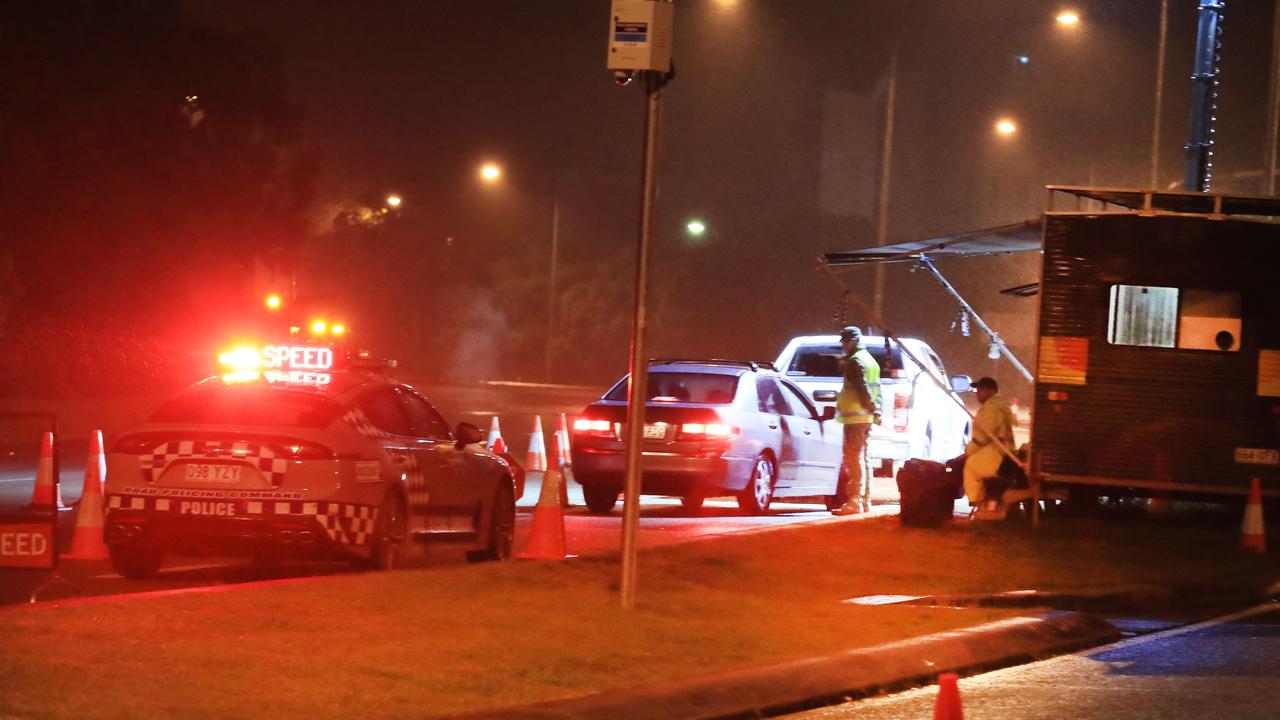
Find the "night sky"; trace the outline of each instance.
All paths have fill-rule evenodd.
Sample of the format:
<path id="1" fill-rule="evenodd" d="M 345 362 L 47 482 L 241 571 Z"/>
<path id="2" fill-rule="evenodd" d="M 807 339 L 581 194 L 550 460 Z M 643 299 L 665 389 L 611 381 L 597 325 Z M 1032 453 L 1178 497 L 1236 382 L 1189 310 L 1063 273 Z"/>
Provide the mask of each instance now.
<path id="1" fill-rule="evenodd" d="M 655 355 L 772 358 L 790 335 L 833 329 L 837 287 L 815 269 L 820 253 L 874 244 L 885 77 L 895 48 L 899 67 L 888 237 L 897 242 L 1027 219 L 1043 209 L 1045 182 L 1138 186 L 1148 185 L 1159 6 L 1158 0 L 1079 0 L 1080 27 L 1065 31 L 1053 22 L 1063 3 L 1023 0 L 874 2 L 850 0 L 676 0 L 675 81 L 664 94 L 650 348 Z M 378 206 L 389 191 L 402 194 L 405 244 L 425 265 L 448 263 L 469 315 L 462 335 L 435 338 L 428 324 L 411 332 L 449 362 L 430 366 L 445 380 L 458 365 L 497 353 L 539 354 L 545 332 L 552 203 L 560 210 L 559 309 L 561 333 L 554 351 L 574 378 L 603 383 L 624 371 L 639 200 L 643 91 L 614 86 L 605 67 L 608 0 L 494 0 L 339 2 L 328 0 L 187 0 L 189 18 L 278 48 L 288 97 L 300 112 L 301 151 L 316 164 L 315 194 L 306 212 L 308 234 L 323 235 L 341 211 Z M 1265 141 L 1273 7 L 1263 0 L 1232 0 L 1226 10 L 1216 190 L 1260 193 Z M 923 277 L 891 270 L 887 318 L 898 332 L 923 336 L 937 346 L 953 372 L 1008 375 L 986 363 L 983 342 L 947 335 L 955 307 Z M 1171 1 L 1159 185 L 1179 182 L 1186 136 L 1196 1 Z M 1031 305 L 995 292 L 1034 279 L 1034 265 L 1026 258 L 949 267 L 962 290 L 1018 350 L 1029 351 Z M 432 315 L 430 306 L 399 317 L 364 317 L 384 345 L 396 345 L 396 331 Z M 537 377 L 541 358 L 524 364 L 479 363 L 488 373 Z M 482 186 L 476 171 L 485 160 L 501 163 L 506 173 L 499 186 Z M 1019 134 L 1011 139 L 995 137 L 991 126 L 1003 114 L 1017 119 Z M 690 238 L 683 225 L 695 216 L 708 224 L 705 236 Z M 871 275 L 859 270 L 850 281 L 867 288 Z M 508 345 L 507 333 L 521 333 L 523 345 Z"/>

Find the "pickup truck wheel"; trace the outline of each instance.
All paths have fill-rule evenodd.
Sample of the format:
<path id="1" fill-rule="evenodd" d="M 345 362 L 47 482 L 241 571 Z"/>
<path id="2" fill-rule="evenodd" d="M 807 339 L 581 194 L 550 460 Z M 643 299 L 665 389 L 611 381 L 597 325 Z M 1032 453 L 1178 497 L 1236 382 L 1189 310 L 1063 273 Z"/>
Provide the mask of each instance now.
<path id="1" fill-rule="evenodd" d="M 509 481 L 504 481 L 500 486 L 490 512 L 490 524 L 487 545 L 484 549 L 467 552 L 466 559 L 470 562 L 502 561 L 510 557 L 513 543 L 515 523 L 515 508 L 513 492 Z"/>
<path id="2" fill-rule="evenodd" d="M 706 498 L 706 491 L 701 488 L 690 488 L 681 498 L 681 502 L 684 509 L 691 511 L 698 511 L 703 505 Z"/>
<path id="3" fill-rule="evenodd" d="M 163 550 L 156 546 L 148 544 L 131 544 L 127 545 L 109 545 L 109 554 L 112 566 L 118 573 L 131 580 L 141 580 L 153 578 L 157 575 L 163 561 Z"/>
<path id="4" fill-rule="evenodd" d="M 752 515 L 760 515 L 766 513 L 772 500 L 775 478 L 773 461 L 767 455 L 761 455 L 757 459 L 750 479 L 747 485 L 737 497 L 739 507 L 742 511 Z"/>
<path id="5" fill-rule="evenodd" d="M 616 504 L 619 495 L 618 491 L 606 486 L 588 484 L 583 486 L 584 499 L 591 514 L 609 514 Z"/>

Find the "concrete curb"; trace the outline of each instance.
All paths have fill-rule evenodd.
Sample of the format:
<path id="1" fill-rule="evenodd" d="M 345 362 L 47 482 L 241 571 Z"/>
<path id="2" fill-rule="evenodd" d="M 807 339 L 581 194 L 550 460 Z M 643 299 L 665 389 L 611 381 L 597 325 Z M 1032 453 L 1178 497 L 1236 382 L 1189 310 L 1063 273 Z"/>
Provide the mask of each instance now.
<path id="1" fill-rule="evenodd" d="M 932 682 L 939 673 L 993 669 L 1118 640 L 1122 632 L 1097 617 L 1073 612 L 1053 612 L 1031 617 L 1017 617 L 969 628 L 807 659 L 565 699 L 458 716 L 458 720 L 704 720 L 724 718 L 752 718 L 822 706 L 852 698 Z"/>

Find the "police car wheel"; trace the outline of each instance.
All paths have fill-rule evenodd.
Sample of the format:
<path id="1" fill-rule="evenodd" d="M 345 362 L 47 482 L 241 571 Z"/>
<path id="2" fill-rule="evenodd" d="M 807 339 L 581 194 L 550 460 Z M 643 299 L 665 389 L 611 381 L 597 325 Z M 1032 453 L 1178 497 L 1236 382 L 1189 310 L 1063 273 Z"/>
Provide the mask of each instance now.
<path id="1" fill-rule="evenodd" d="M 499 488 L 490 515 L 490 524 L 487 545 L 483 550 L 467 551 L 468 562 L 502 561 L 510 557 L 514 537 L 515 519 L 514 499 L 509 483 L 502 483 Z"/>
<path id="2" fill-rule="evenodd" d="M 372 543 L 368 566 L 372 569 L 382 571 L 392 570 L 400 564 L 406 532 L 406 522 L 404 504 L 400 496 L 394 492 L 390 492 L 378 512 L 377 524 Z"/>
<path id="3" fill-rule="evenodd" d="M 760 515 L 765 513 L 771 504 L 775 478 L 773 461 L 766 455 L 762 455 L 757 458 L 755 466 L 746 486 L 737 497 L 739 507 L 742 511 L 752 515 Z"/>
<path id="4" fill-rule="evenodd" d="M 163 561 L 163 549 L 150 545 L 112 545 L 108 547 L 112 566 L 118 573 L 129 579 L 138 580 L 153 578 L 157 575 Z"/>

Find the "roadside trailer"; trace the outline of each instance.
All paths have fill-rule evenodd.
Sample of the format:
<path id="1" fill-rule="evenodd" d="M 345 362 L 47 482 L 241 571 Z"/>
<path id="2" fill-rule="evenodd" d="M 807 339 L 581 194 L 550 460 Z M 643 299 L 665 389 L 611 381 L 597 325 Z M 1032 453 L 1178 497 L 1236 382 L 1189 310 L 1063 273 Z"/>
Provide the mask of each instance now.
<path id="1" fill-rule="evenodd" d="M 1264 496 L 1280 499 L 1280 198 L 1049 185 L 1049 209 L 1037 220 L 940 238 L 825 255 L 828 270 L 870 263 L 906 263 L 925 266 L 978 321 L 978 325 L 1034 384 L 1028 469 L 1048 493 L 1057 487 L 1077 496 L 1150 497 L 1221 500 L 1245 496 L 1252 478 L 1260 478 Z M 933 265 L 933 258 L 1015 253 L 1039 253 L 1040 283 L 1016 288 L 1019 294 L 1038 298 L 1036 355 L 1028 372 Z M 1072 209 L 1056 210 L 1054 202 L 1065 195 L 1074 200 Z"/>

